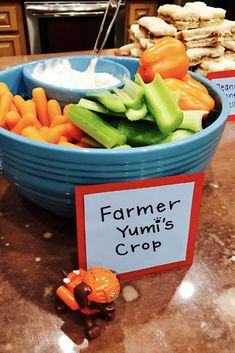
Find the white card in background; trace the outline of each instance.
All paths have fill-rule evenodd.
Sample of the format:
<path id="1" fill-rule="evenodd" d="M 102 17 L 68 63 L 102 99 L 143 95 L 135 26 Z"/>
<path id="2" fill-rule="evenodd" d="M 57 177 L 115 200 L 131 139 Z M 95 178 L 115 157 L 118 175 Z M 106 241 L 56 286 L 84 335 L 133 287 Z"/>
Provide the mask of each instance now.
<path id="1" fill-rule="evenodd" d="M 227 70 L 229 71 L 211 72 L 207 73 L 207 78 L 211 80 L 221 89 L 228 99 L 229 105 L 230 110 L 228 120 L 231 120 L 230 121 L 235 119 L 235 71 L 233 70 Z"/>
<path id="2" fill-rule="evenodd" d="M 137 276 L 146 273 L 191 263 L 193 256 L 194 242 L 199 211 L 203 180 L 203 173 L 199 174 L 187 175 L 129 182 L 76 187 L 76 196 L 78 239 L 78 245 L 79 267 L 89 268 L 95 266 L 100 266 L 115 270 L 123 277 Z"/>

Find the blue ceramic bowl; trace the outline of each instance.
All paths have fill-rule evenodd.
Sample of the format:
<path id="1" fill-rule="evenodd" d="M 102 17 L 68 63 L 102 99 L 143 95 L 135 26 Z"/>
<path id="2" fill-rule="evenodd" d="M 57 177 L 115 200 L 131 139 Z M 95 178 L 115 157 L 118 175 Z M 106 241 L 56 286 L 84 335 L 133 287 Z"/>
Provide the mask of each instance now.
<path id="1" fill-rule="evenodd" d="M 74 149 L 33 141 L 9 132 L 0 128 L 0 148 L 3 173 L 7 180 L 24 196 L 38 205 L 61 216 L 68 217 L 75 217 L 74 192 L 74 187 L 78 185 L 106 183 L 150 178 L 199 172 L 207 166 L 215 152 L 223 131 L 229 111 L 227 99 L 219 89 L 211 82 L 200 76 L 193 74 L 193 76 L 203 83 L 209 90 L 216 103 L 215 108 L 216 112 L 212 124 L 202 131 L 182 140 L 170 143 L 127 149 L 115 149 L 111 150 L 101 149 Z M 1 71 L 0 76 L 0 81 L 5 81 L 15 93 L 23 94 L 25 90 L 23 78 L 23 71 L 24 65 Z M 109 56 L 108 59 L 127 67 L 133 78 L 139 64 L 138 59 L 130 58 Z"/>
<path id="2" fill-rule="evenodd" d="M 70 63 L 71 67 L 75 70 L 81 71 L 85 71 L 90 63 L 91 59 L 95 57 L 89 55 L 82 56 L 61 57 L 49 59 L 40 60 L 36 61 L 26 64 L 23 68 L 23 73 L 25 88 L 25 93 L 29 96 L 31 96 L 32 89 L 39 86 L 44 88 L 46 92 L 48 99 L 54 98 L 60 102 L 62 106 L 68 103 L 77 103 L 79 100 L 81 98 L 88 94 L 91 94 L 99 92 L 103 90 L 103 88 L 97 89 L 82 89 L 68 88 L 58 87 L 52 84 L 49 84 L 37 79 L 32 76 L 34 70 L 37 65 L 41 65 L 40 66 L 43 71 L 48 63 L 53 65 L 60 60 L 67 59 Z M 113 75 L 120 80 L 120 83 L 106 88 L 107 90 L 111 90 L 114 87 L 122 87 L 124 83 L 123 78 L 125 76 L 130 77 L 130 73 L 128 69 L 124 66 L 117 62 L 105 59 L 101 56 L 96 63 L 95 72 L 100 73 L 108 73 Z"/>

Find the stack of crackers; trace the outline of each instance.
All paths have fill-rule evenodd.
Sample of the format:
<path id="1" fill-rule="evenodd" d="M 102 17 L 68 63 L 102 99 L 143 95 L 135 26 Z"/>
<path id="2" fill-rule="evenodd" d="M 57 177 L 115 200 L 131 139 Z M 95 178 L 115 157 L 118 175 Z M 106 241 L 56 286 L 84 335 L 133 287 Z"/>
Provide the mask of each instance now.
<path id="1" fill-rule="evenodd" d="M 195 2 L 188 2 L 183 6 L 168 4 L 160 6 L 157 12 L 157 16 L 146 16 L 141 18 L 134 24 L 130 26 L 130 31 L 132 42 L 120 48 L 121 55 L 126 55 L 135 57 L 139 57 L 144 50 L 154 44 L 156 40 L 166 36 L 176 37 L 184 43 L 190 62 L 190 66 L 193 70 L 205 75 L 210 71 L 218 71 L 231 69 L 235 69 L 235 21 L 225 20 L 226 10 L 209 6 L 199 0 Z"/>

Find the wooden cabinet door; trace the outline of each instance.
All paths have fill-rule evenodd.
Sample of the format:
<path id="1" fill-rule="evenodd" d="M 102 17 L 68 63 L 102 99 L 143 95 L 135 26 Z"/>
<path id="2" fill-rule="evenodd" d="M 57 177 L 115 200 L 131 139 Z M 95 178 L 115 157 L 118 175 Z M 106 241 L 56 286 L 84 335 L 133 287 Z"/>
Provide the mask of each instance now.
<path id="1" fill-rule="evenodd" d="M 136 2 L 130 3 L 129 2 L 127 11 L 126 30 L 126 36 L 125 40 L 127 44 L 130 40 L 129 31 L 130 26 L 138 21 L 141 17 L 146 16 L 156 16 L 157 12 L 157 1 L 151 1 L 147 2 Z"/>
<path id="2" fill-rule="evenodd" d="M 21 55 L 21 48 L 20 39 L 19 35 L 1 35 L 0 33 L 0 57 L 9 56 Z"/>
<path id="3" fill-rule="evenodd" d="M 16 31 L 18 30 L 17 19 L 17 8 L 14 6 L 0 6 L 0 31 Z"/>

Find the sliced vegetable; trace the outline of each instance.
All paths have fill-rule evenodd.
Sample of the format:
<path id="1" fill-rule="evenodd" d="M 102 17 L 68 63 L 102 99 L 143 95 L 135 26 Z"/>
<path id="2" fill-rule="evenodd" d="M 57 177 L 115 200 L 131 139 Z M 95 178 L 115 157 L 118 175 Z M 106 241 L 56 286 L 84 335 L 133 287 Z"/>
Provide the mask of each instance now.
<path id="1" fill-rule="evenodd" d="M 47 111 L 47 99 L 45 91 L 42 87 L 37 87 L 32 90 L 32 96 L 34 103 L 35 101 L 37 115 L 39 120 L 43 127 L 44 126 L 49 126 L 50 124 Z"/>
<path id="2" fill-rule="evenodd" d="M 145 104 L 144 104 L 138 109 L 136 109 L 130 108 L 126 110 L 125 114 L 128 119 L 132 121 L 136 121 L 142 119 L 146 116 L 148 112 L 147 108 Z"/>
<path id="3" fill-rule="evenodd" d="M 127 117 L 130 120 L 139 120 L 145 117 L 148 111 L 146 105 L 145 105 L 142 100 L 142 105 L 139 109 L 127 108 L 127 110 L 126 111 L 122 113 L 118 113 L 111 110 L 102 104 L 85 98 L 81 98 L 78 103 L 78 105 L 89 110 L 99 113 L 105 114 L 111 116 Z"/>
<path id="4" fill-rule="evenodd" d="M 34 126 L 35 122 L 36 124 L 37 119 L 32 113 L 28 113 L 24 115 L 25 116 L 21 118 L 13 128 L 11 131 L 18 134 L 21 134 L 21 131 L 28 126 Z"/>
<path id="5" fill-rule="evenodd" d="M 54 127 L 54 126 L 62 124 L 68 122 L 68 118 L 66 116 L 62 115 L 55 115 L 53 118 L 53 119 L 50 124 L 50 127 Z"/>
<path id="6" fill-rule="evenodd" d="M 89 99 L 83 98 L 81 98 L 78 103 L 78 105 L 82 107 L 95 112 L 109 115 L 120 116 L 122 117 L 126 115 L 123 113 L 119 113 L 112 111 L 102 104 L 98 102 L 93 101 Z"/>
<path id="7" fill-rule="evenodd" d="M 79 148 L 79 146 L 75 144 L 69 142 L 63 141 L 65 142 L 62 141 L 57 143 L 59 144 L 58 145 L 62 146 L 75 148 Z"/>
<path id="8" fill-rule="evenodd" d="M 23 97 L 19 95 L 15 95 L 13 98 L 13 102 L 18 112 L 19 112 L 22 117 L 24 113 L 24 105 L 25 101 Z"/>
<path id="9" fill-rule="evenodd" d="M 137 83 L 126 77 L 125 79 L 125 83 L 123 88 L 114 88 L 113 90 L 120 98 L 126 107 L 130 108 L 137 109 L 141 108 L 143 104 L 144 92 L 141 86 L 140 87 Z"/>
<path id="10" fill-rule="evenodd" d="M 134 147 L 139 146 L 143 146 L 156 144 L 165 137 L 156 127 L 154 124 L 144 121 L 135 121 L 131 122 L 126 119 L 121 119 L 118 126 L 118 130 L 124 135 L 126 136 L 127 140 L 127 144 L 128 144 Z"/>
<path id="11" fill-rule="evenodd" d="M 18 112 L 14 111 L 10 111 L 6 113 L 5 118 L 6 125 L 10 130 L 13 129 L 18 122 L 21 118 L 20 114 Z"/>
<path id="12" fill-rule="evenodd" d="M 0 97 L 5 91 L 9 91 L 9 89 L 6 83 L 4 82 L 0 82 Z"/>
<path id="13" fill-rule="evenodd" d="M 147 49 L 141 54 L 140 59 L 140 66 L 138 71 L 144 81 L 144 82 L 148 83 L 153 81 L 157 72 L 159 74 L 164 78 L 172 77 L 176 78 L 181 79 L 186 75 L 189 68 L 189 61 L 184 44 L 179 40 L 175 38 L 165 36 L 155 42 L 157 43 Z"/>
<path id="14" fill-rule="evenodd" d="M 126 144 L 126 137 L 116 129 L 103 120 L 95 113 L 75 104 L 70 107 L 67 113 L 67 115 L 73 123 L 84 131 L 93 138 L 99 142 L 107 148 L 112 148 L 116 146 Z"/>
<path id="15" fill-rule="evenodd" d="M 191 87 L 203 92 L 208 93 L 208 91 L 206 87 L 201 83 L 195 79 L 193 78 L 192 77 L 190 74 L 186 74 L 184 78 L 183 77 L 183 81 L 185 81 L 190 87 L 191 85 Z"/>
<path id="16" fill-rule="evenodd" d="M 114 147 L 113 149 L 125 149 L 132 148 L 132 146 L 125 144 L 126 145 L 122 145 Z"/>
<path id="17" fill-rule="evenodd" d="M 101 103 L 106 107 L 111 110 L 115 112 L 125 112 L 126 110 L 125 106 L 121 99 L 115 94 L 108 91 L 101 91 L 103 92 L 85 96 L 89 99 L 91 99 L 97 101 Z"/>
<path id="18" fill-rule="evenodd" d="M 160 144 L 172 142 L 174 141 L 183 139 L 190 136 L 194 134 L 194 132 L 190 130 L 182 129 L 177 129 L 159 142 Z"/>
<path id="19" fill-rule="evenodd" d="M 46 141 L 39 132 L 38 129 L 32 126 L 28 126 L 26 127 L 22 130 L 21 135 L 30 139 L 43 142 L 47 142 Z"/>
<path id="20" fill-rule="evenodd" d="M 103 148 L 104 146 L 102 145 L 94 139 L 87 135 L 86 135 L 82 137 L 80 141 L 82 143 L 84 143 L 90 147 L 97 148 Z"/>
<path id="21" fill-rule="evenodd" d="M 178 128 L 182 122 L 183 118 L 183 113 L 179 106 L 177 102 L 176 96 L 171 93 L 164 82 L 164 81 L 159 74 L 156 74 L 154 81 L 145 85 L 140 75 L 137 72 L 136 78 L 137 82 L 143 87 L 145 95 L 145 100 L 149 110 L 152 116 L 154 117 L 158 127 L 163 134 L 167 135 L 171 132 Z"/>
<path id="22" fill-rule="evenodd" d="M 5 125 L 5 116 L 6 114 L 9 110 L 13 99 L 13 95 L 12 94 L 9 90 L 5 90 L 2 94 L 0 98 L 0 127 L 4 127 Z"/>
<path id="23" fill-rule="evenodd" d="M 187 129 L 191 130 L 195 132 L 198 132 L 202 130 L 202 120 L 204 116 L 208 114 L 208 111 L 196 110 L 185 110 L 187 111 L 183 111 L 183 119 L 182 124 L 178 127 L 181 129 Z"/>
<path id="24" fill-rule="evenodd" d="M 50 125 L 51 123 L 52 125 L 53 120 L 55 116 L 62 115 L 62 110 L 58 101 L 54 99 L 49 99 L 47 103 L 47 113 Z"/>
<path id="25" fill-rule="evenodd" d="M 207 91 L 202 91 L 202 90 L 192 86 L 190 83 L 190 85 L 186 82 L 185 81 L 173 78 L 168 78 L 164 80 L 164 81 L 169 90 L 179 92 L 180 95 L 178 103 L 182 110 L 202 110 L 211 111 L 214 107 L 215 103 L 214 101 Z"/>
<path id="26" fill-rule="evenodd" d="M 59 141 L 61 136 L 66 136 L 67 134 L 67 123 L 63 124 L 61 124 L 50 128 L 46 127 L 39 130 L 40 133 L 45 140 L 50 143 L 57 144 Z"/>

